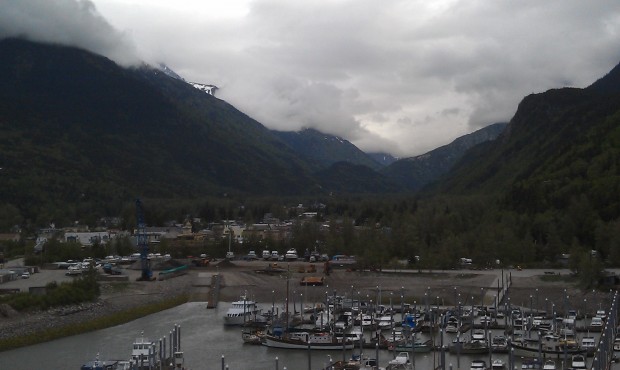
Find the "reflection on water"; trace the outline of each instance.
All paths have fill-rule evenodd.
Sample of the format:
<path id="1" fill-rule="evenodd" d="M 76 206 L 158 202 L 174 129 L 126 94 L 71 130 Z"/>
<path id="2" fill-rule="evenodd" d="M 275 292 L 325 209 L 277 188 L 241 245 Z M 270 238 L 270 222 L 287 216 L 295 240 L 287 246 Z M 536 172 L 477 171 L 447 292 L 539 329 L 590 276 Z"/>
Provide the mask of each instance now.
<path id="1" fill-rule="evenodd" d="M 274 370 L 277 356 L 280 370 L 286 366 L 288 370 L 309 369 L 309 359 L 313 370 L 321 369 L 329 363 L 329 355 L 335 361 L 343 359 L 343 352 L 315 351 L 309 355 L 307 351 L 277 349 L 254 345 L 243 344 L 241 337 L 241 328 L 224 327 L 222 318 L 229 306 L 225 303 L 220 304 L 219 309 L 207 310 L 205 303 L 193 303 L 185 304 L 126 324 L 41 344 L 0 353 L 0 369 L 22 370 L 41 369 L 76 369 L 99 354 L 100 359 L 129 359 L 131 352 L 131 346 L 134 340 L 144 332 L 144 336 L 152 340 L 167 336 L 175 324 L 180 325 L 182 336 L 181 345 L 184 352 L 186 366 L 191 369 L 221 369 L 222 354 L 230 370 L 241 369 Z M 415 359 L 416 369 L 432 369 L 439 366 L 440 353 L 417 353 Z M 458 369 L 458 362 L 461 369 L 469 369 L 472 359 L 479 358 L 489 362 L 489 355 L 479 356 L 461 356 L 460 361 L 454 356 L 446 354 L 446 368 L 452 364 L 454 370 Z M 385 365 L 395 354 L 381 350 L 379 355 L 381 364 Z M 446 335 L 445 344 L 453 339 L 453 335 Z M 374 357 L 374 350 L 366 350 L 369 356 Z M 507 355 L 498 355 L 498 357 L 507 361 Z M 352 353 L 348 351 L 345 355 L 348 359 Z"/>

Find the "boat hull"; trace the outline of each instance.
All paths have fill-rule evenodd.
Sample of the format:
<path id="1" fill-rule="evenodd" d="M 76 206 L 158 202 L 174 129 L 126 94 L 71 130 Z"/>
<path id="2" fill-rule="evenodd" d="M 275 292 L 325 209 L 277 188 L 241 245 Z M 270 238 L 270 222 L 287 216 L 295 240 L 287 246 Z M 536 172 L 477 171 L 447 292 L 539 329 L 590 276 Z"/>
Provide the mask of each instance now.
<path id="1" fill-rule="evenodd" d="M 341 350 L 343 349 L 350 350 L 354 348 L 354 343 L 340 343 L 336 342 L 326 343 L 310 343 L 304 342 L 300 340 L 289 339 L 267 335 L 263 339 L 263 345 L 273 348 L 292 349 L 306 349 L 310 348 L 310 350 Z"/>
<path id="2" fill-rule="evenodd" d="M 518 356 L 529 357 L 538 357 L 539 354 L 541 354 L 542 358 L 555 358 L 559 359 L 566 355 L 569 356 L 580 354 L 585 355 L 587 351 L 580 349 L 569 349 L 565 350 L 557 349 L 559 350 L 541 349 L 539 347 L 529 346 L 524 346 L 513 343 L 511 343 L 511 348 L 514 349 L 514 355 Z"/>

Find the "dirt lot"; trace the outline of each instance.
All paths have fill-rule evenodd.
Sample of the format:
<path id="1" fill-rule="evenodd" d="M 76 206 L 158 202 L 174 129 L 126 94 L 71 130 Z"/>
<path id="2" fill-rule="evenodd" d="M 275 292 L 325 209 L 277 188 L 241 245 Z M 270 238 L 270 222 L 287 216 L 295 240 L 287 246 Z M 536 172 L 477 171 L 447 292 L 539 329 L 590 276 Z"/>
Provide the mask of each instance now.
<path id="1" fill-rule="evenodd" d="M 555 274 L 561 274 L 555 279 L 543 278 L 546 273 L 542 270 L 525 270 L 445 271 L 427 272 L 409 271 L 363 272 L 340 270 L 334 270 L 329 276 L 325 276 L 325 286 L 299 286 L 302 276 L 323 276 L 321 264 L 315 273 L 299 273 L 300 265 L 307 268 L 308 264 L 298 262 L 282 265 L 288 267 L 289 274 L 272 275 L 254 272 L 266 267 L 268 263 L 261 261 L 236 261 L 231 264 L 221 264 L 219 268 L 212 266 L 207 268 L 223 275 L 223 286 L 219 301 L 233 301 L 245 293 L 261 302 L 284 301 L 286 295 L 287 275 L 289 276 L 289 292 L 297 296 L 296 301 L 300 299 L 302 293 L 304 302 L 324 302 L 326 293 L 332 295 L 335 289 L 338 294 L 376 300 L 378 288 L 381 292 L 383 304 L 388 304 L 391 297 L 394 305 L 400 305 L 402 293 L 405 303 L 425 304 L 427 299 L 429 304 L 452 305 L 457 301 L 467 305 L 481 303 L 481 295 L 489 291 L 495 292 L 501 276 L 512 276 L 512 285 L 509 295 L 512 304 L 529 308 L 530 303 L 534 309 L 551 311 L 552 307 L 558 312 L 562 312 L 566 309 L 587 310 L 590 314 L 600 307 L 608 306 L 609 292 L 591 291 L 583 292 L 559 276 L 568 275 L 568 270 L 556 270 Z M 484 304 L 490 304 L 487 298 Z"/>

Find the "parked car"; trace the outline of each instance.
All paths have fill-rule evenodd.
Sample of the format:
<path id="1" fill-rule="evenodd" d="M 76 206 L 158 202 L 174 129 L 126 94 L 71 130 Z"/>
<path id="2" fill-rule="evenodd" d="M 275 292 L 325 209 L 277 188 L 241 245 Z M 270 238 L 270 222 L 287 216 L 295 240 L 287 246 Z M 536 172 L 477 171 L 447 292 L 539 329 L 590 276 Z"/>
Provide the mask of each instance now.
<path id="1" fill-rule="evenodd" d="M 247 260 L 257 260 L 258 258 L 258 257 L 255 252 L 256 251 L 249 251 L 245 258 Z"/>
<path id="2" fill-rule="evenodd" d="M 270 256 L 271 260 L 273 260 L 278 261 L 279 259 L 279 252 L 277 251 L 272 251 L 271 254 L 271 258 Z"/>
<path id="3" fill-rule="evenodd" d="M 67 275 L 80 275 L 82 272 L 82 268 L 81 264 L 77 263 L 79 264 L 74 264 L 68 267 L 67 272 L 64 274 Z"/>
<path id="4" fill-rule="evenodd" d="M 28 279 L 30 277 L 30 273 L 28 271 L 24 271 L 21 276 L 22 279 Z"/>
<path id="5" fill-rule="evenodd" d="M 226 254 L 226 259 L 232 260 L 233 258 L 234 260 L 234 252 L 230 251 L 229 250 Z"/>
<path id="6" fill-rule="evenodd" d="M 271 252 L 268 250 L 263 250 L 262 253 L 262 258 L 265 260 L 269 260 L 271 257 Z"/>

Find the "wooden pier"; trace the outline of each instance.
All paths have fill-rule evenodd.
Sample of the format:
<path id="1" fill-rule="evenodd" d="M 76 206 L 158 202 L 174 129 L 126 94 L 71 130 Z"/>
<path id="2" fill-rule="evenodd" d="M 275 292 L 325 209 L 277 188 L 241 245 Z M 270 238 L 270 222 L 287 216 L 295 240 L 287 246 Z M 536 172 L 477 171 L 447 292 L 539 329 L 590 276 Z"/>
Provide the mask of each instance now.
<path id="1" fill-rule="evenodd" d="M 217 307 L 219 300 L 219 296 L 222 277 L 220 274 L 212 275 L 210 290 L 208 294 L 207 307 L 209 309 L 213 309 Z"/>

